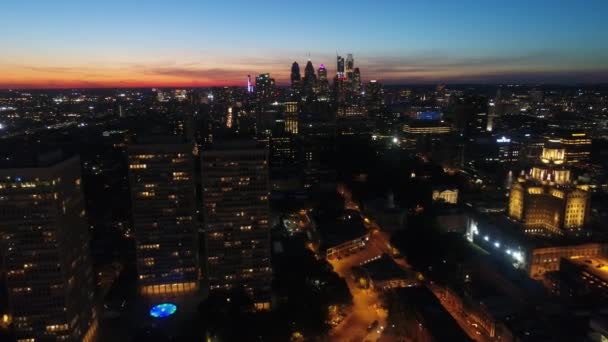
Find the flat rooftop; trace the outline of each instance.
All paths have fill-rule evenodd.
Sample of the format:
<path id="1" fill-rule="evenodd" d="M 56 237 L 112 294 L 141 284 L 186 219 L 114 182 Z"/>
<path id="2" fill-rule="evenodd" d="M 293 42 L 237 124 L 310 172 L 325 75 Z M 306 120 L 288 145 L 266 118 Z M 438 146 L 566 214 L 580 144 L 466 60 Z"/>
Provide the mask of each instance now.
<path id="1" fill-rule="evenodd" d="M 404 279 L 408 278 L 412 276 L 412 274 L 398 265 L 394 261 L 391 257 L 386 254 L 384 254 L 378 258 L 371 261 L 362 265 L 355 267 L 356 270 L 362 271 L 366 274 L 373 280 L 377 281 L 381 281 L 399 278 Z"/>

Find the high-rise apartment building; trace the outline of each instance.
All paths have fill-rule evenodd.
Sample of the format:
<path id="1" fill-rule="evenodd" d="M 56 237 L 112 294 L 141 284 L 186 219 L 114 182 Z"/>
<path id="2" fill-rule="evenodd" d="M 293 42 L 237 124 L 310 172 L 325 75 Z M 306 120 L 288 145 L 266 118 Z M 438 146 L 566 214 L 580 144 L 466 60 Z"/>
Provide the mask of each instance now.
<path id="1" fill-rule="evenodd" d="M 94 341 L 97 329 L 97 315 L 94 305 L 94 279 L 89 252 L 89 237 L 82 188 L 80 158 L 65 158 L 58 152 L 30 162 L 8 165 L 0 170 L 0 232 L 10 310 L 12 315 L 17 341 Z"/>
<path id="2" fill-rule="evenodd" d="M 202 153 L 202 187 L 208 269 L 207 273 L 211 290 L 241 288 L 253 298 L 256 308 L 260 310 L 270 309 L 270 294 L 272 274 L 270 260 L 268 151 L 257 147 L 255 142 L 239 141 L 215 145 Z"/>
<path id="3" fill-rule="evenodd" d="M 168 296 L 181 295 L 197 292 L 199 282 L 199 247 L 197 234 L 194 173 L 194 162 L 191 145 L 172 137 L 164 137 L 143 141 L 128 148 L 129 173 L 134 231 L 136 246 L 137 269 L 140 293 L 147 296 Z"/>

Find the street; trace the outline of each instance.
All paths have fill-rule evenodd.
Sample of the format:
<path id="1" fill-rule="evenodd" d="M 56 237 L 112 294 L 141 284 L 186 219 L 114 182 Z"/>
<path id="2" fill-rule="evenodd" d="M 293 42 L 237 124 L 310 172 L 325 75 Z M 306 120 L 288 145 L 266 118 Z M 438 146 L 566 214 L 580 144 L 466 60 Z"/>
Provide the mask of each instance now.
<path id="1" fill-rule="evenodd" d="M 331 340 L 346 341 L 378 341 L 382 335 L 381 327 L 386 327 L 387 314 L 379 294 L 373 289 L 364 290 L 359 288 L 352 276 L 352 267 L 357 266 L 385 253 L 391 256 L 396 263 L 405 269 L 412 269 L 403 258 L 395 258 L 390 243 L 390 233 L 381 230 L 376 222 L 362 214 L 366 228 L 371 231 L 370 239 L 365 248 L 359 252 L 346 258 L 341 259 L 327 260 L 333 267 L 335 272 L 345 279 L 353 298 L 353 305 L 351 310 L 343 321 L 331 331 L 330 336 Z M 469 322 L 466 313 L 454 305 L 451 301 L 446 299 L 443 289 L 434 284 L 427 284 L 444 307 L 469 337 L 474 340 L 484 342 L 493 340 L 485 331 Z M 337 190 L 345 200 L 345 209 L 360 211 L 360 207 L 352 198 L 352 194 L 346 186 L 340 185 Z M 368 333 L 368 327 L 377 320 L 379 326 Z"/>
<path id="2" fill-rule="evenodd" d="M 386 325 L 387 312 L 384 310 L 382 301 L 376 291 L 372 289 L 363 290 L 358 287 L 353 278 L 351 270 L 353 266 L 357 266 L 366 261 L 378 256 L 388 251 L 385 242 L 385 234 L 378 232 L 370 235 L 370 240 L 363 250 L 346 258 L 329 260 L 330 264 L 334 267 L 334 271 L 346 280 L 348 286 L 353 298 L 353 305 L 345 319 L 331 331 L 330 336 L 331 340 L 342 341 L 374 341 L 378 340 L 382 332 L 380 329 Z M 368 328 L 376 319 L 379 326 L 368 333 Z"/>

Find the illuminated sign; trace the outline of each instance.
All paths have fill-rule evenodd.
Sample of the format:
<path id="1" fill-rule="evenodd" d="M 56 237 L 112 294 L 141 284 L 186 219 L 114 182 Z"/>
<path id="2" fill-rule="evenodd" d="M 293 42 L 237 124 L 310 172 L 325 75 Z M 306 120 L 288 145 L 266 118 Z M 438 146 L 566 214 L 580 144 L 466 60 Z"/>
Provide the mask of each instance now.
<path id="1" fill-rule="evenodd" d="M 511 139 L 507 138 L 504 136 L 496 140 L 497 143 L 510 143 L 511 141 Z"/>

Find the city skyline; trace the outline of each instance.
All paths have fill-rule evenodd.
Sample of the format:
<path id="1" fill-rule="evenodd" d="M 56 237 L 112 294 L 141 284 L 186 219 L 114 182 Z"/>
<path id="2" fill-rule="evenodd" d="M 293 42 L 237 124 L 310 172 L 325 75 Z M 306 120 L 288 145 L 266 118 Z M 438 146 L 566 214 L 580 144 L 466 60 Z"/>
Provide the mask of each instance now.
<path id="1" fill-rule="evenodd" d="M 151 1 L 145 7 L 132 2 L 105 1 L 102 5 L 65 0 L 51 3 L 40 2 L 26 5 L 17 1 L 9 1 L 4 5 L 5 19 L 0 23 L 2 54 L 0 58 L 0 89 L 16 88 L 189 87 L 235 85 L 246 85 L 247 76 L 268 72 L 282 85 L 289 84 L 290 66 L 295 60 L 303 67 L 310 56 L 315 68 L 325 63 L 329 75 L 335 74 L 335 53 L 345 56 L 352 52 L 364 80 L 379 79 L 385 84 L 462 83 L 602 83 L 608 81 L 608 48 L 599 44 L 608 26 L 601 16 L 608 8 L 608 3 L 593 0 L 558 5 L 550 1 L 495 3 L 484 8 L 472 1 L 455 4 L 445 1 L 425 4 L 390 1 L 384 7 L 355 0 L 348 7 L 314 1 L 303 4 L 281 4 L 274 1 L 253 4 L 243 1 L 203 4 L 190 1 L 171 3 Z"/>

